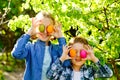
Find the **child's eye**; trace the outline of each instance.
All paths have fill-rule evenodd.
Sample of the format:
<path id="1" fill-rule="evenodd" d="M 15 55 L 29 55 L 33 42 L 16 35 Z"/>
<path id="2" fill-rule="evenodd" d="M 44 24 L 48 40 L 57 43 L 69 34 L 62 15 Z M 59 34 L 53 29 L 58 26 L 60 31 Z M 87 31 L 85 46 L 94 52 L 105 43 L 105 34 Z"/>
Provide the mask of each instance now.
<path id="1" fill-rule="evenodd" d="M 86 50 L 81 50 L 80 53 L 80 57 L 82 58 L 86 58 L 87 57 L 87 53 Z"/>
<path id="2" fill-rule="evenodd" d="M 51 33 L 54 32 L 54 27 L 52 25 L 48 25 L 46 29 L 47 33 Z"/>
<path id="3" fill-rule="evenodd" d="M 70 57 L 76 57 L 77 53 L 78 52 L 74 49 L 70 49 L 69 54 Z"/>
<path id="4" fill-rule="evenodd" d="M 45 31 L 45 27 L 44 24 L 40 24 L 39 29 L 39 31 L 43 33 Z"/>

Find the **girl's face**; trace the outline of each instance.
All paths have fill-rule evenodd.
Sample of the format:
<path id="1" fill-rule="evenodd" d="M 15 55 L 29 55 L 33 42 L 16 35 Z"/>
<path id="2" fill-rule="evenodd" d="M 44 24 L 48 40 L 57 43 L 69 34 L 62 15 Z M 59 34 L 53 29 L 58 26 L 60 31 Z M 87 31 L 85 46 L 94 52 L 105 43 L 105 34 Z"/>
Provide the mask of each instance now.
<path id="1" fill-rule="evenodd" d="M 80 51 L 83 49 L 85 49 L 83 44 L 80 43 L 76 43 L 72 45 L 72 48 L 76 50 L 76 56 L 71 59 L 72 63 L 72 65 L 77 66 L 82 66 L 86 61 L 80 57 Z"/>
<path id="2" fill-rule="evenodd" d="M 39 30 L 39 26 L 37 29 L 38 34 L 37 35 L 38 38 L 43 41 L 49 41 L 49 40 L 51 36 L 50 34 L 49 36 L 46 30 L 46 29 L 49 25 L 53 25 L 52 20 L 50 18 L 46 18 L 44 17 L 40 20 L 42 25 L 44 25 L 45 30 L 43 31 L 45 32 L 40 32 Z"/>

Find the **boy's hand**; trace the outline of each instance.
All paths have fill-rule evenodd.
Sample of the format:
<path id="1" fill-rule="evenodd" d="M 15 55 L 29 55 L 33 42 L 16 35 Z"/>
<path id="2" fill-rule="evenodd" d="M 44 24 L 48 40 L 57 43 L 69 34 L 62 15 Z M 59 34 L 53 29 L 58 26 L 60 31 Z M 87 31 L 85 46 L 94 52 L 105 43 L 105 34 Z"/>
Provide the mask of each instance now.
<path id="1" fill-rule="evenodd" d="M 34 17 L 33 19 L 32 17 L 32 25 L 30 29 L 28 30 L 27 35 L 28 33 L 31 37 L 32 36 L 37 34 L 37 28 L 41 23 L 41 21 Z"/>
<path id="2" fill-rule="evenodd" d="M 88 45 L 87 48 L 87 60 L 91 60 L 95 63 L 99 61 L 99 60 L 94 54 L 93 48 L 92 47 Z"/>
<path id="3" fill-rule="evenodd" d="M 61 57 L 60 58 L 61 61 L 63 62 L 68 59 L 71 59 L 71 57 L 69 57 L 68 52 L 69 54 L 70 46 L 63 46 L 63 52 Z"/>

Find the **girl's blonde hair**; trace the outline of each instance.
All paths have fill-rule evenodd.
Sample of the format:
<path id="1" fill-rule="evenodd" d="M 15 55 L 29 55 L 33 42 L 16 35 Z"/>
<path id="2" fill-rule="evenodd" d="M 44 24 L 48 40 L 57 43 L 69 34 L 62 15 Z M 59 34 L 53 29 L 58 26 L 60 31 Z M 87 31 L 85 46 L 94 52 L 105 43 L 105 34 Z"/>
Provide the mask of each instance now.
<path id="1" fill-rule="evenodd" d="M 37 20 L 38 19 L 44 18 L 42 17 L 48 18 L 52 20 L 52 24 L 55 25 L 56 23 L 55 19 L 54 18 L 51 13 L 43 11 L 40 11 L 36 16 Z M 36 35 L 32 35 L 34 36 L 31 36 L 32 41 L 33 40 L 37 39 Z"/>
<path id="2" fill-rule="evenodd" d="M 54 26 L 55 24 L 55 20 L 51 13 L 43 11 L 41 11 L 35 16 L 39 18 L 43 17 L 51 19 L 53 23 Z"/>

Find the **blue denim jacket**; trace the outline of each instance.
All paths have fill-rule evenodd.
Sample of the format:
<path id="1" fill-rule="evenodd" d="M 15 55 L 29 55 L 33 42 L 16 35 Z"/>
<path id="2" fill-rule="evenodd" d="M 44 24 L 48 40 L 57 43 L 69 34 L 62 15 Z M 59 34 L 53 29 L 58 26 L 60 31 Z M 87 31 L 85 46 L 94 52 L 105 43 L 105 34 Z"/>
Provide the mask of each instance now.
<path id="1" fill-rule="evenodd" d="M 26 61 L 26 69 L 24 75 L 24 80 L 41 80 L 42 71 L 43 67 L 42 67 L 44 58 L 45 46 L 45 42 L 44 42 L 40 40 L 38 40 L 34 43 L 29 42 L 30 36 L 31 35 L 25 34 L 21 36 L 17 41 L 17 42 L 14 47 L 12 51 L 12 55 L 14 58 L 21 59 L 25 59 Z M 58 38 L 58 40 L 59 44 L 57 45 L 50 44 L 49 49 L 50 54 L 52 58 L 52 62 L 51 63 L 55 61 L 57 58 L 61 56 L 62 52 L 62 46 L 67 44 L 66 43 L 66 42 L 64 37 L 60 38 Z"/>
<path id="2" fill-rule="evenodd" d="M 103 77 L 111 77 L 113 74 L 112 70 L 106 65 L 104 65 L 106 64 L 102 65 L 99 60 L 97 63 L 92 65 L 88 67 L 85 65 L 82 66 L 80 70 L 80 72 L 84 75 L 79 75 L 82 77 L 78 80 L 94 80 L 94 78 Z M 73 70 L 70 65 L 70 67 L 64 67 L 63 68 L 62 63 L 58 58 L 51 66 L 48 71 L 47 74 L 47 78 L 50 80 L 72 80 L 73 74 L 74 76 Z"/>

